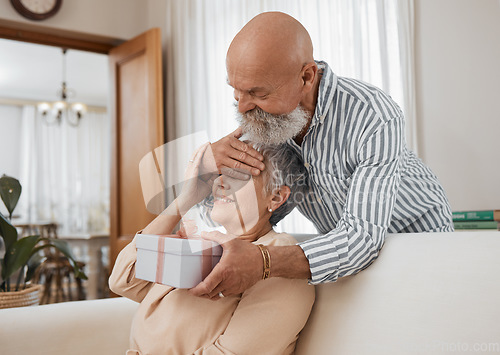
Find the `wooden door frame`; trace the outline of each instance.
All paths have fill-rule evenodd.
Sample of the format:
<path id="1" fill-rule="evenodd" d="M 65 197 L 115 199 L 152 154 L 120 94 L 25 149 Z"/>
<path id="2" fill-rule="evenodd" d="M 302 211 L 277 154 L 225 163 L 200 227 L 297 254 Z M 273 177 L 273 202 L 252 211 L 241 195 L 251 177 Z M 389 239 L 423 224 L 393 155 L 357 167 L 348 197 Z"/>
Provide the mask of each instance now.
<path id="1" fill-rule="evenodd" d="M 108 54 L 110 50 L 124 42 L 124 40 L 108 37 L 86 34 L 78 32 L 43 27 L 27 23 L 20 23 L 4 20 L 0 20 L 0 38 L 25 42 L 53 46 L 62 48 L 86 51 L 103 54 Z"/>

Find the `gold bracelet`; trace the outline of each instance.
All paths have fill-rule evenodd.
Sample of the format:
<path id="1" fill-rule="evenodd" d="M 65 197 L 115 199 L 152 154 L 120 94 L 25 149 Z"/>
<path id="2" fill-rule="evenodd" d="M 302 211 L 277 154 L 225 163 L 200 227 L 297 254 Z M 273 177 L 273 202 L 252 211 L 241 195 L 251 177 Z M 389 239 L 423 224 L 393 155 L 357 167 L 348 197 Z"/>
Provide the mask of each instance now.
<path id="1" fill-rule="evenodd" d="M 263 258 L 263 275 L 262 279 L 266 279 L 270 277 L 270 274 L 271 262 L 269 250 L 265 246 L 261 244 L 257 244 L 262 254 Z"/>

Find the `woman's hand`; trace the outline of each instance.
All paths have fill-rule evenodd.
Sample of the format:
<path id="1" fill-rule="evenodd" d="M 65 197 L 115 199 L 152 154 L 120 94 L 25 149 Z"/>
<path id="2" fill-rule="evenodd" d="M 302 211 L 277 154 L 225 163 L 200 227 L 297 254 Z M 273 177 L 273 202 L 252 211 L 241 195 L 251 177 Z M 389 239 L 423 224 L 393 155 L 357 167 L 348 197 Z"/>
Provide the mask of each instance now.
<path id="1" fill-rule="evenodd" d="M 198 148 L 191 157 L 186 170 L 184 183 L 180 194 L 177 198 L 178 207 L 182 215 L 183 214 L 188 211 L 191 207 L 200 202 L 212 192 L 212 186 L 214 181 L 218 176 L 211 150 L 209 141 Z M 203 165 L 203 171 L 199 168 Z"/>

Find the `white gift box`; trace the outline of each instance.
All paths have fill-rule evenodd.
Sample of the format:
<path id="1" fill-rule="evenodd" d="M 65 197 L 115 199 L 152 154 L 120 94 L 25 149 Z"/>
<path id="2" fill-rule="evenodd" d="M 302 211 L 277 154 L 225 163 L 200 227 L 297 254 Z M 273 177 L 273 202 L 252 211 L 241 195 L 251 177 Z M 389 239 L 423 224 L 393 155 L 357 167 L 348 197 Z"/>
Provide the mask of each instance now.
<path id="1" fill-rule="evenodd" d="M 222 254 L 222 248 L 218 243 L 210 241 L 198 239 L 182 239 L 177 236 L 165 236 L 138 234 L 136 236 L 137 258 L 135 269 L 136 276 L 137 278 L 178 288 L 192 288 L 202 281 L 219 261 Z"/>

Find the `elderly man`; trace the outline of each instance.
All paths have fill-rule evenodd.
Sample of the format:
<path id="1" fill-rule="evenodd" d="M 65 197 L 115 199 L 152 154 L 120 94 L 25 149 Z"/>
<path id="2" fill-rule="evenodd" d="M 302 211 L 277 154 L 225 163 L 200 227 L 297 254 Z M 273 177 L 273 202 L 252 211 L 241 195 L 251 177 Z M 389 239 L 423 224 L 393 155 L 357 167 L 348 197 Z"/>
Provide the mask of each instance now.
<path id="1" fill-rule="evenodd" d="M 376 258 L 384 243 L 386 233 L 436 231 L 453 231 L 451 211 L 445 194 L 435 175 L 407 148 L 405 140 L 405 123 L 402 111 L 386 93 L 364 82 L 336 76 L 326 63 L 314 61 L 312 42 L 306 29 L 292 17 L 276 11 L 257 15 L 236 35 L 229 48 L 226 61 L 229 85 L 233 88 L 239 114 L 240 129 L 211 145 L 219 169 L 231 168 L 257 175 L 264 169 L 261 155 L 239 139 L 243 133 L 253 141 L 276 144 L 288 144 L 300 155 L 309 174 L 309 194 L 297 208 L 314 223 L 321 236 L 294 246 L 268 247 L 271 263 L 270 277 L 306 278 L 313 284 L 336 281 L 340 277 L 354 274 L 365 268 Z M 232 295 L 241 293 L 263 277 L 263 263 L 267 260 L 257 246 L 239 241 L 217 232 L 207 234 L 206 238 L 223 243 L 224 253 L 220 262 L 206 279 L 190 291 L 196 295 L 215 299 L 221 295 Z"/>

